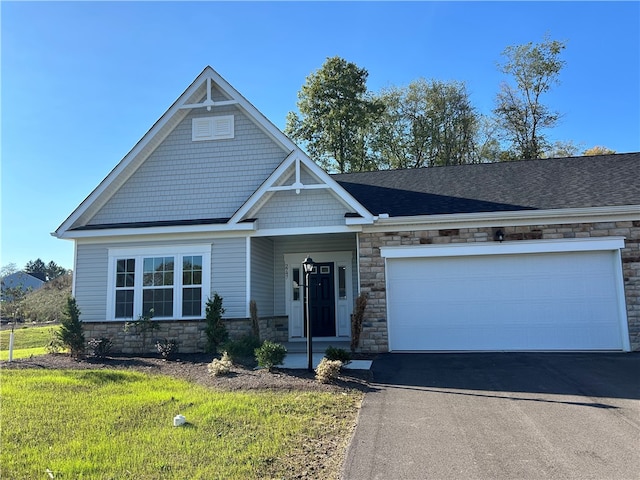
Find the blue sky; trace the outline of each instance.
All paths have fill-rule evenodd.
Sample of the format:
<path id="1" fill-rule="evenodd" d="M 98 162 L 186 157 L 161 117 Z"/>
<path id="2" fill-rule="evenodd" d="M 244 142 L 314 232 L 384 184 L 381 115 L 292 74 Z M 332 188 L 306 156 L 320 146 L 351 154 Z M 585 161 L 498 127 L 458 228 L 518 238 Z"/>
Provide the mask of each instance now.
<path id="1" fill-rule="evenodd" d="M 465 82 L 477 112 L 489 115 L 501 82 L 507 79 L 495 68 L 505 46 L 541 42 L 545 35 L 567 42 L 559 84 L 543 101 L 564 115 L 561 124 L 548 133 L 552 140 L 570 140 L 586 148 L 599 144 L 620 152 L 640 151 L 640 2 L 256 2 L 4 2 L 0 3 L 1 27 L 1 237 L 0 266 L 15 262 L 19 268 L 37 257 L 73 268 L 73 243 L 49 236 L 163 114 L 207 64 L 213 67 L 277 126 L 284 129 L 286 113 L 296 109 L 297 93 L 308 75 L 319 68 L 327 57 L 338 55 L 369 71 L 368 88 L 376 93 L 385 86 L 403 86 L 419 78 Z"/>

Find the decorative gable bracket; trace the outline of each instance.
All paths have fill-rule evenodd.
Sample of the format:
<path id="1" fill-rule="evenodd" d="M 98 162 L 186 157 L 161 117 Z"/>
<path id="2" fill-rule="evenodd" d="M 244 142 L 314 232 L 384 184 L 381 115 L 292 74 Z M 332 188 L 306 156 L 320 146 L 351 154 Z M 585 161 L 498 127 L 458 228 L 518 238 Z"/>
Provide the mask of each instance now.
<path id="1" fill-rule="evenodd" d="M 301 180 L 301 171 L 300 166 L 301 162 L 300 158 L 295 158 L 294 162 L 295 168 L 295 181 L 292 185 L 271 186 L 266 190 L 270 192 L 283 191 L 295 190 L 296 194 L 300 194 L 301 189 L 330 189 L 331 187 L 325 183 L 303 184 Z"/>
<path id="2" fill-rule="evenodd" d="M 350 212 L 358 215 L 361 223 L 373 223 L 373 215 L 314 162 L 300 150 L 296 148 L 276 169 L 262 185 L 229 220 L 229 225 L 241 222 L 248 216 L 274 193 L 284 191 L 295 191 L 297 195 L 303 190 L 329 189 L 346 208 Z M 287 185 L 277 184 L 286 177 L 291 178 L 286 173 L 293 164 L 295 171 L 294 182 Z M 303 167 L 318 183 L 302 183 L 302 171 Z"/>
<path id="3" fill-rule="evenodd" d="M 207 80 L 207 96 L 205 100 L 201 103 L 189 104 L 185 104 L 179 107 L 181 109 L 188 109 L 206 107 L 207 111 L 211 111 L 213 106 L 222 106 L 238 104 L 239 102 L 236 100 L 226 100 L 214 102 L 212 99 L 211 78 L 209 77 L 205 80 Z"/>

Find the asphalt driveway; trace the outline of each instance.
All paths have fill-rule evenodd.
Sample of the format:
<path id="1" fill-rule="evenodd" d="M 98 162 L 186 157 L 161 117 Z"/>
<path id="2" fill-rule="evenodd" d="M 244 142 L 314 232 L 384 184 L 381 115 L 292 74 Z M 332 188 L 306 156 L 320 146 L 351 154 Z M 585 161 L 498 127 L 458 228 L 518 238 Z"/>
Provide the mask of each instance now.
<path id="1" fill-rule="evenodd" d="M 457 479 L 599 479 L 640 479 L 640 354 L 491 353 L 483 354 L 385 354 L 373 362 L 374 387 L 365 397 L 343 469 L 343 479 Z"/>

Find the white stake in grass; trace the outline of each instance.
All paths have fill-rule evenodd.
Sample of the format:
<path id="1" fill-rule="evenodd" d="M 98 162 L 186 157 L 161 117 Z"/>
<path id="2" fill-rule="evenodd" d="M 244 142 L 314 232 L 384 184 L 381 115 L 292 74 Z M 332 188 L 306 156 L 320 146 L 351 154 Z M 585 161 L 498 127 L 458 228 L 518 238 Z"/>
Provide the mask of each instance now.
<path id="1" fill-rule="evenodd" d="M 12 362 L 13 355 L 14 335 L 13 326 L 9 338 L 9 351 L 8 362 Z"/>

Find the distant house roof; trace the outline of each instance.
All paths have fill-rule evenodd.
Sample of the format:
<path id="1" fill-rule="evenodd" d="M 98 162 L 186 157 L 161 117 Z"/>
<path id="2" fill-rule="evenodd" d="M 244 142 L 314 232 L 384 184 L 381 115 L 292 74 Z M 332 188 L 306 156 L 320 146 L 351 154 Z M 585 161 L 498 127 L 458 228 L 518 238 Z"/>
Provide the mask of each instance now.
<path id="1" fill-rule="evenodd" d="M 28 273 L 21 271 L 19 271 L 14 273 L 7 275 L 1 279 L 1 291 L 3 292 L 8 289 L 20 288 L 24 291 L 30 290 L 36 290 L 43 286 L 45 282 L 42 280 Z"/>
<path id="2" fill-rule="evenodd" d="M 633 205 L 640 205 L 640 153 L 621 154 L 534 160 L 413 169 L 378 171 L 331 175 L 334 179 L 374 215 L 387 213 L 391 216 L 405 216 L 569 208 Z"/>

